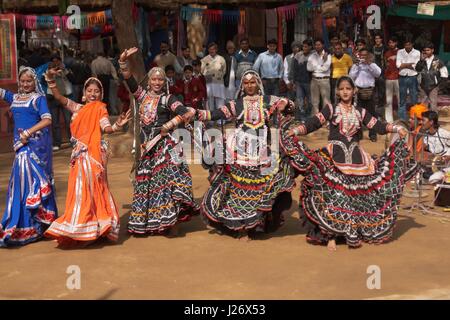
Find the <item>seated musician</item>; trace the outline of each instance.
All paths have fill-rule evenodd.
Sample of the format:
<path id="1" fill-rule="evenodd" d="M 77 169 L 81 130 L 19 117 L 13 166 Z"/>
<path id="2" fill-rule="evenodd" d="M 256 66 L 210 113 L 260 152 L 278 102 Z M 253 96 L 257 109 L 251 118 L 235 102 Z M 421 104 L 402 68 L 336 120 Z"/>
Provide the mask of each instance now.
<path id="1" fill-rule="evenodd" d="M 427 111 L 422 113 L 423 121 L 422 127 L 425 134 L 423 138 L 423 143 L 425 152 L 433 156 L 427 158 L 432 158 L 435 156 L 441 156 L 447 165 L 431 175 L 429 178 L 430 183 L 434 184 L 444 182 L 446 179 L 446 173 L 450 171 L 450 167 L 448 163 L 450 159 L 450 132 L 440 127 L 439 122 L 438 113 L 433 111 Z"/>

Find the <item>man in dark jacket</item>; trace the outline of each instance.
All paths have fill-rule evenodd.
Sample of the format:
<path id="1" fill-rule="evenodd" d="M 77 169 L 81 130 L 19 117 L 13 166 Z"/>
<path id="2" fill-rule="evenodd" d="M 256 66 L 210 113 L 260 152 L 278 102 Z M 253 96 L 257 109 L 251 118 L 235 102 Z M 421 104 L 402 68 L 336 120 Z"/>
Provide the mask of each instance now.
<path id="1" fill-rule="evenodd" d="M 437 112 L 437 105 L 438 91 L 448 77 L 448 71 L 446 67 L 438 57 L 434 55 L 434 46 L 432 43 L 428 43 L 423 47 L 421 60 L 416 65 L 416 71 L 420 73 L 421 79 L 419 89 L 420 102 L 424 103 L 428 100 L 430 103 L 430 109 Z"/>

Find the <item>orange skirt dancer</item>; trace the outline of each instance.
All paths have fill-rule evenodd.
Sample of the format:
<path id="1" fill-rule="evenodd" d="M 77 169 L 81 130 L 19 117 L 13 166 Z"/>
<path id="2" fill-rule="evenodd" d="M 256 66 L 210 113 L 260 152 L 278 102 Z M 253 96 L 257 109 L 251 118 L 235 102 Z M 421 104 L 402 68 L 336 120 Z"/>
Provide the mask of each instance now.
<path id="1" fill-rule="evenodd" d="M 101 138 L 101 133 L 104 126 L 109 124 L 108 115 L 105 104 L 99 101 L 94 101 L 83 106 L 79 105 L 68 109 L 74 109 L 74 118 L 71 124 L 72 141 L 75 145 L 71 157 L 67 196 L 64 215 L 53 222 L 44 235 L 57 239 L 58 243 L 64 245 L 73 244 L 79 241 L 89 242 L 104 236 L 112 240 L 117 240 L 119 229 L 119 215 L 116 205 L 108 187 L 106 167 L 107 159 L 107 145 Z M 69 99 L 68 105 L 73 104 Z"/>

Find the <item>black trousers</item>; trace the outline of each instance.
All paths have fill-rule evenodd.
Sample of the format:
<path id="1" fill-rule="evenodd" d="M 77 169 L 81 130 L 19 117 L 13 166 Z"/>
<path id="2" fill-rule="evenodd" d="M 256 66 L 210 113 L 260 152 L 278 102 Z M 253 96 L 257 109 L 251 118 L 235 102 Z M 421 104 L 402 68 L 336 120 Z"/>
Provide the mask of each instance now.
<path id="1" fill-rule="evenodd" d="M 374 94 L 372 90 L 372 95 L 369 97 L 366 96 L 362 98 L 360 94 L 358 94 L 358 99 L 357 103 L 359 107 L 364 108 L 373 116 L 376 118 L 380 118 L 376 111 L 374 100 Z M 370 129 L 369 132 L 369 136 L 370 138 L 375 137 L 378 135 L 374 129 Z"/>
<path id="2" fill-rule="evenodd" d="M 103 88 L 103 103 L 104 101 L 107 105 L 108 111 L 110 114 L 111 110 L 109 110 L 109 98 L 110 84 L 110 80 L 113 78 L 111 77 L 113 76 L 109 75 L 101 74 L 103 75 L 98 75 L 98 78 L 102 84 Z"/>

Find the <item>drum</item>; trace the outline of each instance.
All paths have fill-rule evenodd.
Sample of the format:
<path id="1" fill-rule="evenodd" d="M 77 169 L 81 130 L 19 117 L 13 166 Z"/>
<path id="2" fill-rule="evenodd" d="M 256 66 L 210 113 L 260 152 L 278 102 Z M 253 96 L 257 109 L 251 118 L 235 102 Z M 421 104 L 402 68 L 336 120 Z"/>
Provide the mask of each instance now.
<path id="1" fill-rule="evenodd" d="M 435 200 L 434 204 L 437 206 L 446 207 L 450 207 L 450 184 L 437 184 L 435 190 Z"/>

